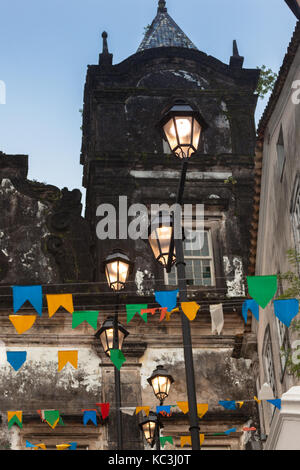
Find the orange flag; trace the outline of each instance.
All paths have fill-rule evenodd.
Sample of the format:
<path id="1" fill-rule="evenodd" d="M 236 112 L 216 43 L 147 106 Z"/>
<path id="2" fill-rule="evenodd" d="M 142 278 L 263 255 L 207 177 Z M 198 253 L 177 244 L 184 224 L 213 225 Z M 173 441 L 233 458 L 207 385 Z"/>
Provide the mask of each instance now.
<path id="1" fill-rule="evenodd" d="M 182 310 L 189 320 L 192 321 L 196 318 L 197 313 L 200 308 L 200 306 L 195 302 L 182 302 L 181 305 Z"/>
<path id="2" fill-rule="evenodd" d="M 69 444 L 59 444 L 61 445 L 56 445 L 57 450 L 65 450 L 70 447 L 72 446 Z"/>
<path id="3" fill-rule="evenodd" d="M 9 315 L 9 320 L 11 321 L 15 328 L 19 335 L 20 334 L 21 334 L 28 330 L 32 327 L 35 322 L 37 316 L 35 315 Z"/>
<path id="4" fill-rule="evenodd" d="M 207 413 L 208 409 L 208 404 L 197 404 L 197 407 L 198 417 L 201 418 Z"/>
<path id="5" fill-rule="evenodd" d="M 33 450 L 37 450 L 39 449 L 46 450 L 46 445 L 43 443 L 36 445 Z"/>
<path id="6" fill-rule="evenodd" d="M 176 402 L 178 407 L 179 407 L 181 411 L 185 414 L 189 411 L 188 402 Z"/>
<path id="7" fill-rule="evenodd" d="M 76 350 L 77 351 L 71 350 L 73 351 L 58 351 L 58 372 L 60 372 L 65 366 L 68 362 L 76 369 L 77 369 L 78 365 L 78 351 Z"/>
<path id="8" fill-rule="evenodd" d="M 170 312 L 166 312 L 166 321 L 170 321 L 170 320 L 172 313 L 179 312 L 179 308 L 178 307 L 174 309 Z"/>
<path id="9" fill-rule="evenodd" d="M 47 300 L 49 317 L 50 318 L 55 314 L 59 307 L 64 307 L 68 312 L 72 314 L 74 311 L 73 302 L 73 298 L 72 294 L 47 294 L 46 296 Z"/>
<path id="10" fill-rule="evenodd" d="M 203 443 L 205 438 L 205 435 L 203 434 L 201 434 L 199 435 L 200 439 L 200 447 Z"/>
<path id="11" fill-rule="evenodd" d="M 137 414 L 141 411 L 143 410 L 145 412 L 146 416 L 148 416 L 150 411 L 150 407 L 144 406 L 146 407 L 136 407 L 136 414 Z"/>
<path id="12" fill-rule="evenodd" d="M 185 447 L 183 446 L 187 444 L 191 446 L 192 445 L 191 436 L 181 436 L 180 440 L 181 442 L 181 447 Z"/>

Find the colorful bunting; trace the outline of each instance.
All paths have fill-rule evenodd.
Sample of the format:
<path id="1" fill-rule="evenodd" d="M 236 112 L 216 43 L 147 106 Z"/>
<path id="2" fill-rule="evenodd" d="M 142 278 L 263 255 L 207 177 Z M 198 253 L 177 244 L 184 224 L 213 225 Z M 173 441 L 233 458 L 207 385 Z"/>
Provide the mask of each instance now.
<path id="1" fill-rule="evenodd" d="M 197 410 L 198 416 L 200 419 L 207 413 L 208 409 L 208 404 L 197 404 Z"/>
<path id="2" fill-rule="evenodd" d="M 219 404 L 225 408 L 223 409 L 232 410 L 236 410 L 236 402 L 234 401 L 219 401 Z"/>
<path id="3" fill-rule="evenodd" d="M 189 409 L 188 402 L 177 402 L 176 401 L 177 405 L 184 414 L 188 413 Z"/>
<path id="4" fill-rule="evenodd" d="M 179 290 L 174 290 L 170 291 L 156 291 L 155 294 L 155 300 L 160 304 L 162 308 L 167 308 L 167 311 L 170 312 L 176 307 L 177 301 L 177 296 L 179 292 Z"/>
<path id="5" fill-rule="evenodd" d="M 200 307 L 196 302 L 182 302 L 181 305 L 182 310 L 189 320 L 192 321 L 196 318 L 197 312 L 199 311 Z"/>
<path id="6" fill-rule="evenodd" d="M 232 433 L 236 432 L 237 428 L 232 428 L 230 429 L 229 429 L 225 431 L 224 432 L 225 435 L 230 435 Z"/>
<path id="7" fill-rule="evenodd" d="M 14 326 L 19 335 L 30 329 L 33 325 L 34 324 L 37 317 L 36 315 L 9 315 L 9 319 Z"/>
<path id="8" fill-rule="evenodd" d="M 60 445 L 56 445 L 57 450 L 62 450 L 60 451 L 65 450 L 66 450 L 70 448 L 70 444 L 58 444 Z"/>
<path id="9" fill-rule="evenodd" d="M 277 275 L 270 275 L 268 276 L 247 276 L 248 290 L 249 294 L 260 306 L 260 307 L 264 309 L 272 299 L 276 293 L 277 289 Z"/>
<path id="10" fill-rule="evenodd" d="M 249 309 L 250 310 L 257 321 L 259 321 L 259 306 L 257 302 L 255 300 L 251 299 L 246 299 L 248 300 L 245 300 L 242 306 L 242 313 L 245 323 L 246 325 L 247 323 L 247 319 Z"/>
<path id="11" fill-rule="evenodd" d="M 18 371 L 26 361 L 27 357 L 27 352 L 25 351 L 8 351 L 6 352 L 7 356 L 7 360 L 11 366 L 12 366 L 15 371 Z"/>
<path id="12" fill-rule="evenodd" d="M 299 309 L 299 301 L 296 299 L 287 299 L 283 300 L 274 300 L 274 311 L 276 316 L 282 323 L 288 327 L 289 327 L 293 318 L 298 315 Z"/>
<path id="13" fill-rule="evenodd" d="M 238 407 L 241 408 L 243 406 L 244 402 L 245 401 L 236 401 L 236 404 L 240 406 Z"/>
<path id="14" fill-rule="evenodd" d="M 156 412 L 157 414 L 161 414 L 169 416 L 171 415 L 171 407 L 170 405 L 168 406 L 157 406 L 156 408 Z"/>
<path id="15" fill-rule="evenodd" d="M 8 425 L 8 429 L 9 429 L 14 425 L 12 424 L 17 424 L 22 430 L 23 425 L 22 424 L 22 411 L 8 411 L 7 413 Z"/>
<path id="16" fill-rule="evenodd" d="M 136 414 L 138 414 L 142 411 L 144 411 L 146 415 L 147 416 L 148 416 L 150 411 L 150 407 L 148 406 L 144 406 L 140 407 L 136 407 Z"/>
<path id="17" fill-rule="evenodd" d="M 171 317 L 172 314 L 176 312 L 179 312 L 179 308 L 178 307 L 172 310 L 170 311 L 172 312 L 168 312 L 167 309 L 167 307 L 165 307 L 164 310 L 166 310 L 166 314 L 165 315 L 166 317 L 166 321 L 170 321 Z"/>
<path id="18" fill-rule="evenodd" d="M 96 427 L 97 425 L 97 414 L 96 410 L 84 410 L 83 419 L 83 423 L 85 427 L 89 421 L 93 421 L 92 422 Z"/>
<path id="19" fill-rule="evenodd" d="M 69 450 L 77 450 L 77 442 L 72 442 L 71 441 Z"/>
<path id="20" fill-rule="evenodd" d="M 110 358 L 113 363 L 118 370 L 120 370 L 123 364 L 126 360 L 126 359 L 123 353 L 120 349 L 111 349 L 110 352 Z"/>
<path id="21" fill-rule="evenodd" d="M 49 426 L 53 429 L 55 429 L 55 428 L 59 422 L 60 418 L 60 415 L 58 410 L 44 410 L 44 416 L 45 420 Z"/>
<path id="22" fill-rule="evenodd" d="M 109 403 L 96 403 L 96 406 L 100 407 L 102 418 L 104 420 L 108 417 L 109 413 L 110 405 Z"/>
<path id="23" fill-rule="evenodd" d="M 72 314 L 72 329 L 74 329 L 84 322 L 85 321 L 92 327 L 96 330 L 97 330 L 97 324 L 99 313 L 98 311 L 77 311 Z"/>
<path id="24" fill-rule="evenodd" d="M 164 437 L 160 437 L 161 448 L 162 447 L 163 449 L 165 445 L 168 441 L 171 444 L 173 444 L 173 437 L 171 436 L 166 436 Z"/>
<path id="25" fill-rule="evenodd" d="M 181 436 L 180 441 L 181 448 L 185 446 L 186 445 L 190 445 L 191 447 L 192 443 L 191 436 Z"/>
<path id="26" fill-rule="evenodd" d="M 42 296 L 42 286 L 12 286 L 13 292 L 13 302 L 14 314 L 18 311 L 26 301 L 29 301 L 34 308 L 41 317 L 42 313 L 42 305 L 43 301 Z"/>
<path id="27" fill-rule="evenodd" d="M 76 370 L 78 366 L 78 350 L 77 350 L 69 351 L 58 351 L 58 372 L 59 372 L 64 368 L 67 363 L 70 363 Z"/>
<path id="28" fill-rule="evenodd" d="M 281 399 L 274 399 L 270 400 L 268 400 L 266 401 L 270 403 L 280 410 L 281 408 Z"/>
<path id="29" fill-rule="evenodd" d="M 73 298 L 72 294 L 47 294 L 46 296 L 47 300 L 49 317 L 50 318 L 55 314 L 57 310 L 61 307 L 65 308 L 68 312 L 72 314 L 74 311 L 73 302 Z"/>
<path id="30" fill-rule="evenodd" d="M 256 428 L 254 427 L 244 427 L 242 430 L 246 432 L 256 431 Z"/>
<path id="31" fill-rule="evenodd" d="M 147 323 L 147 312 L 142 315 L 141 311 L 144 310 L 144 313 L 147 309 L 148 305 L 146 304 L 128 304 L 130 305 L 126 305 L 127 321 L 128 324 L 133 318 L 136 314 L 139 314 L 143 320 Z"/>
<path id="32" fill-rule="evenodd" d="M 216 305 L 210 305 L 210 311 L 212 326 L 212 332 L 213 334 L 216 330 L 219 336 L 220 335 L 222 331 L 224 324 L 223 304 L 218 304 Z"/>

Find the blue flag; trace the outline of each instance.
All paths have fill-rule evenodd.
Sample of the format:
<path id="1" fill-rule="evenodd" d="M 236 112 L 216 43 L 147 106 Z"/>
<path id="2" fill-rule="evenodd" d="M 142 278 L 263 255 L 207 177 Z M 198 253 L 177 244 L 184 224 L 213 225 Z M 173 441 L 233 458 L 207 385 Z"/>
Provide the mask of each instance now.
<path id="1" fill-rule="evenodd" d="M 289 327 L 292 320 L 298 313 L 299 311 L 299 301 L 296 299 L 288 299 L 284 300 L 274 300 L 274 311 L 277 318 L 284 324 L 288 327 Z"/>
<path id="2" fill-rule="evenodd" d="M 86 426 L 89 421 L 92 421 L 95 426 L 97 426 L 97 422 L 96 411 L 94 410 L 86 410 L 84 411 L 83 420 L 83 424 Z"/>
<path id="3" fill-rule="evenodd" d="M 34 448 L 37 446 L 30 443 L 30 442 L 26 440 L 26 448 Z"/>
<path id="4" fill-rule="evenodd" d="M 242 306 L 242 314 L 245 321 L 246 324 L 247 322 L 248 310 L 250 310 L 257 321 L 259 321 L 259 306 L 255 300 L 251 299 L 246 299 L 248 300 L 245 300 Z"/>
<path id="5" fill-rule="evenodd" d="M 176 307 L 177 303 L 177 295 L 179 291 L 178 290 L 175 290 L 171 291 L 156 291 L 155 294 L 155 299 L 161 306 L 163 308 L 167 307 L 168 312 L 170 312 Z"/>
<path id="6" fill-rule="evenodd" d="M 156 409 L 156 413 L 159 414 L 160 412 L 170 414 L 171 412 L 171 406 L 157 406 Z"/>
<path id="7" fill-rule="evenodd" d="M 68 450 L 77 450 L 77 442 L 70 442 L 69 445 L 70 443 L 70 448 L 69 446 Z"/>
<path id="8" fill-rule="evenodd" d="M 270 400 L 268 400 L 266 401 L 270 403 L 280 410 L 281 408 L 281 399 L 274 399 Z"/>
<path id="9" fill-rule="evenodd" d="M 13 302 L 14 314 L 21 308 L 24 303 L 28 300 L 40 316 L 42 316 L 42 286 L 13 286 Z"/>
<path id="10" fill-rule="evenodd" d="M 27 358 L 27 352 L 25 351 L 19 351 L 15 352 L 11 351 L 7 351 L 7 360 L 12 367 L 13 367 L 15 371 L 18 371 L 25 362 Z"/>
<path id="11" fill-rule="evenodd" d="M 236 410 L 236 405 L 235 401 L 219 401 L 219 404 L 225 408 L 225 409 L 232 410 Z"/>
<path id="12" fill-rule="evenodd" d="M 223 434 L 230 435 L 230 433 L 236 432 L 237 428 L 233 428 L 229 429 L 223 432 L 225 433 Z"/>

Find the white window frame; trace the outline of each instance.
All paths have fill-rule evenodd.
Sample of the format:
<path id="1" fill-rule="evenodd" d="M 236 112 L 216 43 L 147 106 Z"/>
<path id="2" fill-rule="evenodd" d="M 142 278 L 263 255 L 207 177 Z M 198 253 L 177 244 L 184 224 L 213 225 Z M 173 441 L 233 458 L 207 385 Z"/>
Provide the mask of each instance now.
<path id="1" fill-rule="evenodd" d="M 215 274 L 214 259 L 214 255 L 212 241 L 211 230 L 205 227 L 203 232 L 207 233 L 208 237 L 207 236 L 208 244 L 209 256 L 189 256 L 184 253 L 185 261 L 190 259 L 195 260 L 206 260 L 210 261 L 211 283 L 210 285 L 198 284 L 192 284 L 187 287 L 196 287 L 194 288 L 204 287 L 206 288 L 215 286 Z M 176 284 L 170 284 L 169 275 L 166 271 L 164 271 L 165 285 L 177 285 L 178 282 L 177 271 L 175 267 L 175 274 Z M 193 277 L 194 282 L 201 279 Z M 187 226 L 187 229 L 192 229 L 192 226 Z M 196 229 L 193 230 L 198 231 Z"/>

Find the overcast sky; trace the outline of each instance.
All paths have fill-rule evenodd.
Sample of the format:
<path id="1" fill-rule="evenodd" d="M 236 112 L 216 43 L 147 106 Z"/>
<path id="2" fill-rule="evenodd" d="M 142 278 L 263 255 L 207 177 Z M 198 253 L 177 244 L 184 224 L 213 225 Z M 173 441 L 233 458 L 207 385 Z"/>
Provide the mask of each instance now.
<path id="1" fill-rule="evenodd" d="M 6 105 L 0 105 L 0 150 L 9 154 L 29 154 L 29 177 L 61 187 L 81 188 L 82 168 L 79 162 L 81 143 L 81 115 L 78 110 L 82 108 L 84 83 L 88 64 L 97 64 L 102 45 L 101 33 L 104 29 L 108 32 L 109 49 L 114 55 L 114 64 L 118 63 L 135 53 L 142 39 L 145 26 L 152 22 L 157 10 L 157 0 L 1 0 L 0 11 L 0 79 L 6 83 L 7 90 Z M 200 50 L 228 64 L 232 50 L 232 40 L 237 38 L 240 55 L 245 56 L 244 68 L 255 68 L 264 64 L 278 72 L 296 24 L 296 19 L 283 0 L 167 0 L 168 12 Z M 261 113 L 265 104 L 260 100 L 257 113 Z"/>

